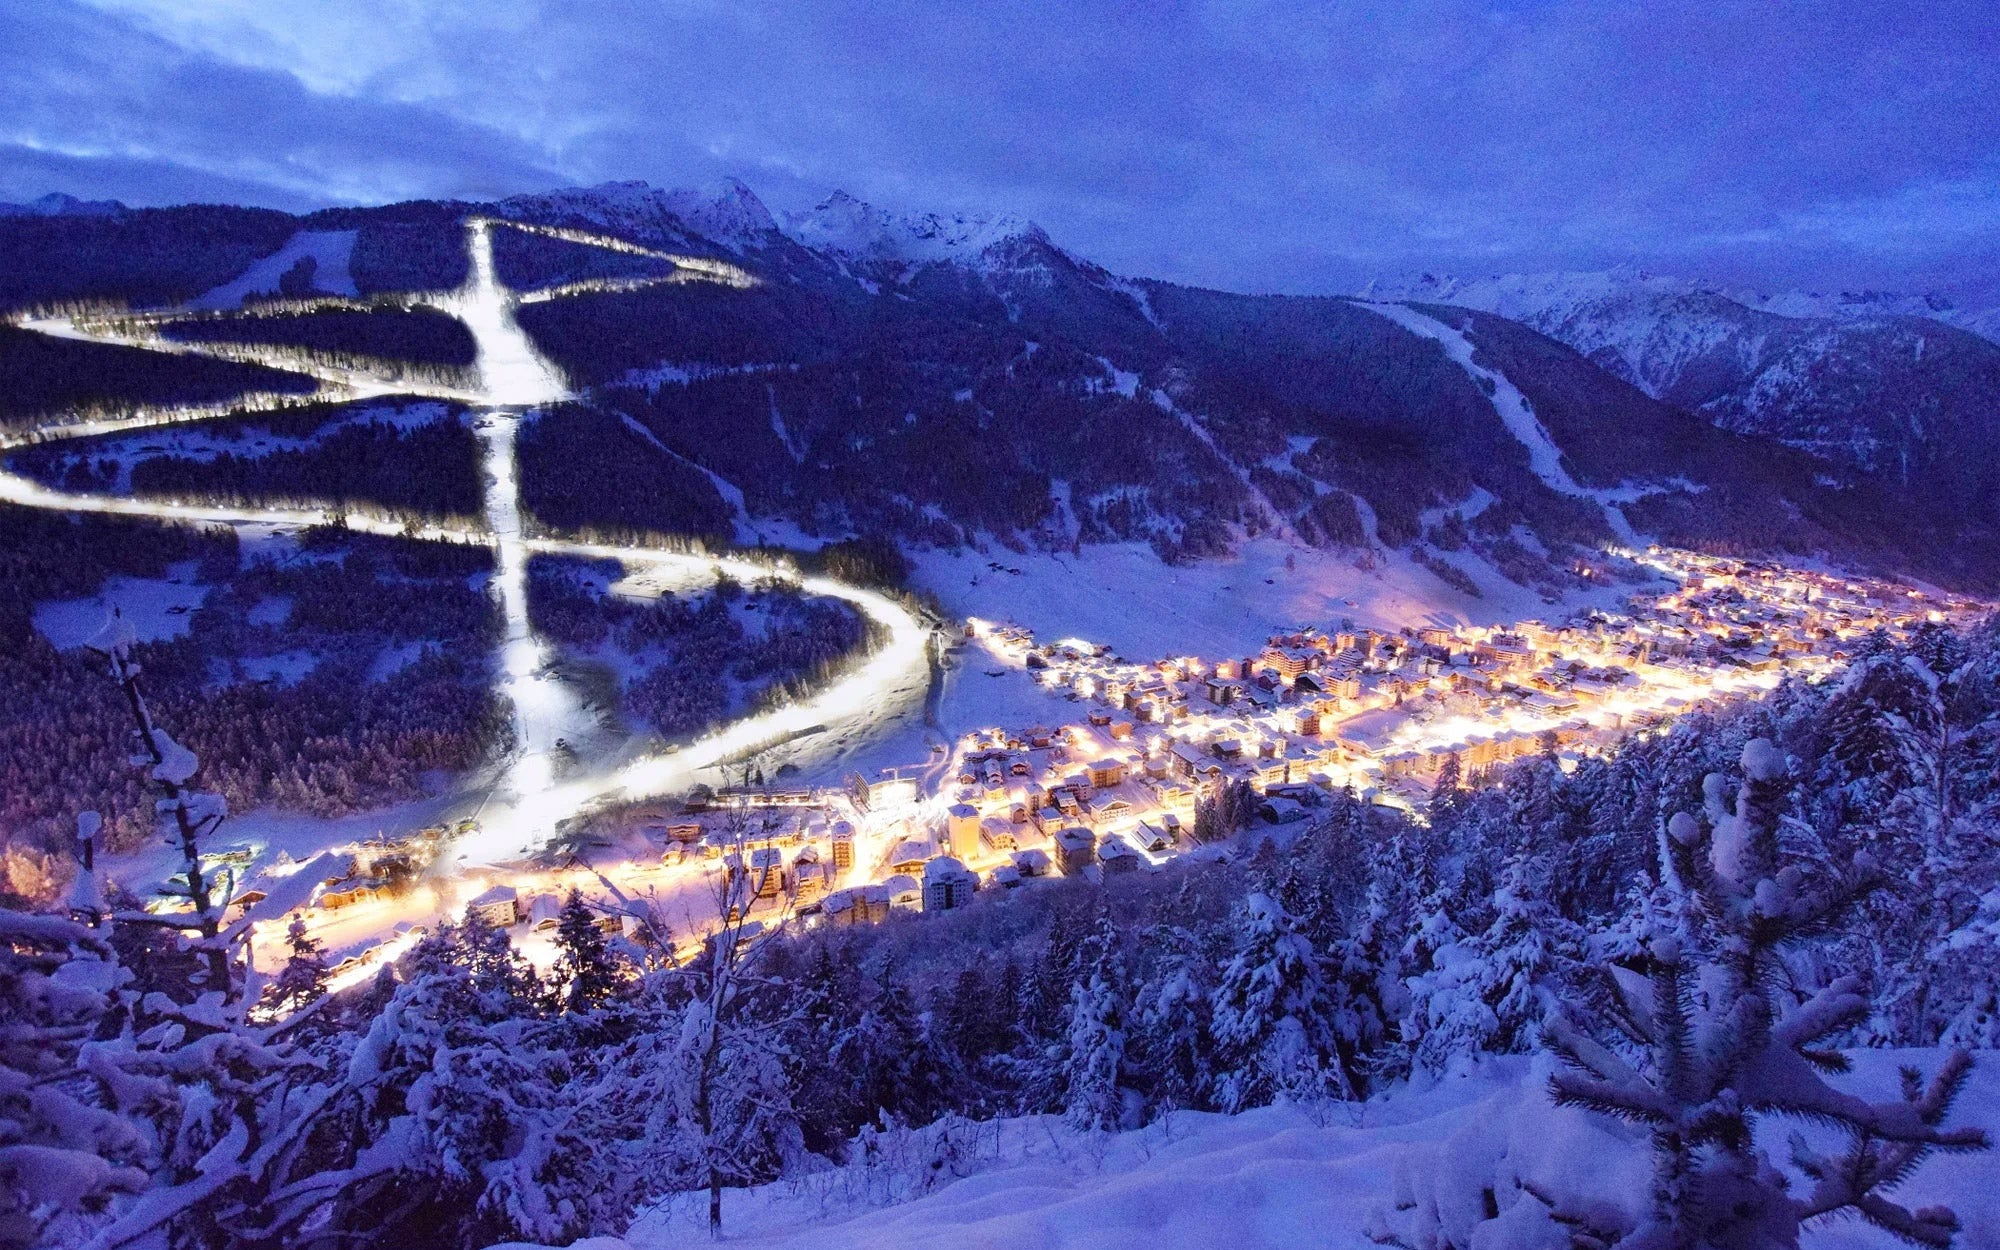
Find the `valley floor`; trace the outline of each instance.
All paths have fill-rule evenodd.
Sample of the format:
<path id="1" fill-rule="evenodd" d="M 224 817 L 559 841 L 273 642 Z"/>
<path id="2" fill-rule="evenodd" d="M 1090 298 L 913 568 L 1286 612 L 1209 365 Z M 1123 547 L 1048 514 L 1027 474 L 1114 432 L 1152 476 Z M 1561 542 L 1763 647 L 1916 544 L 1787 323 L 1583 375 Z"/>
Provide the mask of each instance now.
<path id="1" fill-rule="evenodd" d="M 1260 648 L 1270 634 L 1307 626 L 1333 627 L 1345 617 L 1360 625 L 1389 630 L 1435 624 L 1490 624 L 1544 618 L 1593 607 L 1612 608 L 1636 587 L 1630 585 L 1568 595 L 1559 606 L 1507 580 L 1478 560 L 1466 560 L 1466 571 L 1483 590 L 1477 598 L 1456 591 L 1400 553 L 1376 554 L 1374 569 L 1356 568 L 1353 554 L 1337 554 L 1266 538 L 1243 541 L 1234 556 L 1179 566 L 1166 565 L 1144 544 L 1092 544 L 1079 554 L 1007 551 L 929 551 L 916 554 L 914 585 L 936 593 L 950 614 L 1021 624 L 1043 639 L 1079 637 L 1106 644 L 1135 660 L 1192 654 L 1219 656 Z"/>

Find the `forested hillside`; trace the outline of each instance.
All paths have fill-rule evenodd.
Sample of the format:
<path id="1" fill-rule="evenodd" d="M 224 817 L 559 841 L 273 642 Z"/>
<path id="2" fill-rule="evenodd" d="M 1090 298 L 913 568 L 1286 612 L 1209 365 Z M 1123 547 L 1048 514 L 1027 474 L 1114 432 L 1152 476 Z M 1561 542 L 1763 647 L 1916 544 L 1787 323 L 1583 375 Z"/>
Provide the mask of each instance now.
<path id="1" fill-rule="evenodd" d="M 64 1091 L 118 1132 L 58 1147 L 81 1179 L 69 1221 L 91 1224 L 86 1197 L 151 1185 L 156 1197 L 121 1220 L 161 1219 L 190 1238 L 263 1235 L 311 1246 L 357 1237 L 461 1246 L 620 1231 L 648 1203 L 710 1186 L 725 1230 L 732 1187 L 820 1170 L 952 1166 L 908 1154 L 971 1141 L 951 1124 L 1046 1111 L 1083 1133 L 1130 1127 L 1179 1109 L 1241 1110 L 1272 1102 L 1336 1108 L 1491 1054 L 1556 1051 L 1555 1101 L 1658 1127 L 1651 1138 L 1604 1136 L 1658 1178 L 1654 1192 L 1581 1208 L 1562 1190 L 1502 1188 L 1478 1161 L 1411 1158 L 1418 1201 L 1384 1192 L 1377 1235 L 1405 1245 L 1465 1246 L 1584 1227 L 1602 1243 L 1761 1227 L 1782 1241 L 1799 1222 L 1850 1211 L 1930 1245 L 1949 1238 L 1950 1212 L 1899 1208 L 1885 1191 L 1930 1151 L 1981 1146 L 1947 1111 L 1967 1066 L 1942 1050 L 1896 1102 L 1854 1100 L 1814 1071 L 1842 1066 L 1834 1046 L 1994 1047 L 2000 1040 L 2000 886 L 1991 852 L 2000 787 L 2000 622 L 1963 636 L 1932 626 L 1903 648 L 1874 643 L 1842 674 L 1682 722 L 1566 772 L 1551 758 L 1525 760 L 1490 778 L 1445 777 L 1418 818 L 1334 794 L 1305 825 L 1266 835 L 1247 790 L 1218 794 L 1196 822 L 1211 846 L 1156 874 L 1024 886 L 959 912 L 865 928 L 778 933 L 744 949 L 731 927 L 689 963 L 670 958 L 675 922 L 632 898 L 624 937 L 607 937 L 579 899 L 562 914 L 554 972 L 540 976 L 478 919 L 439 929 L 366 986 L 320 1001 L 325 971 L 309 937 L 265 993 L 267 1010 L 308 1010 L 278 1036 L 204 1026 L 170 953 L 123 925 L 114 945 L 61 921 L 11 921 L 5 975 L 26 986 L 50 968 L 129 968 L 69 1010 L 191 1023 L 107 1050 L 102 1061 L 134 1074 L 174 1065 L 178 1095 L 143 1110 L 109 1103 L 91 1082 Z M 1791 1161 L 1833 1182 L 1789 1191 L 1750 1128 L 1788 1113 L 1848 1127 L 1856 1137 Z M 19 1037 L 57 1037 L 48 998 L 9 995 Z M 195 1132 L 204 1158 L 156 1146 Z M 285 1145 L 251 1151 L 245 1131 Z M 898 1136 L 946 1116 L 944 1130 Z"/>
<path id="2" fill-rule="evenodd" d="M 619 239 L 643 250 L 725 260 L 756 279 L 749 288 L 666 281 L 672 262 L 513 230 L 495 236 L 500 277 L 529 295 L 517 318 L 590 405 L 643 426 L 673 453 L 633 463 L 614 432 L 608 454 L 581 425 L 569 454 L 632 462 L 601 489 L 546 508 L 565 525 L 723 533 L 688 465 L 713 472 L 755 511 L 823 538 L 879 533 L 918 545 L 990 541 L 1055 550 L 1091 542 L 1147 541 L 1168 561 L 1214 557 L 1243 536 L 1275 532 L 1366 560 L 1396 548 L 1461 584 L 1454 562 L 1471 557 L 1544 594 L 1562 594 L 1597 547 L 1625 531 L 1711 550 L 1834 559 L 1980 589 L 2000 583 L 1989 417 L 1999 348 L 1959 330 L 1909 317 L 1866 334 L 1743 308 L 1605 299 L 1546 312 L 1470 285 L 1463 295 L 1527 321 L 1454 308 L 1455 287 L 1422 287 L 1444 301 L 1409 306 L 1472 345 L 1472 367 L 1365 301 L 1230 294 L 1120 277 L 1066 251 L 1030 222 L 1000 217 L 896 216 L 841 195 L 780 225 L 741 183 L 699 193 L 616 183 L 476 205 L 431 201 L 299 216 L 197 209 L 0 220 L 0 246 L 23 253 L 17 305 L 99 297 L 155 306 L 195 297 L 302 232 L 352 232 L 345 279 L 359 293 L 449 290 L 466 280 L 462 222 L 474 213 Z M 173 326 L 172 336 L 287 342 L 314 349 L 461 369 L 465 350 L 419 317 L 325 314 Z M 1577 489 L 1549 481 L 1491 390 L 1495 377 L 1518 389 Z M 1706 345 L 1696 355 L 1628 342 L 1636 319 Z M 1722 369 L 1753 329 L 1770 358 Z M 79 256 L 77 276 L 48 273 L 52 248 Z M 694 502 L 662 510 L 657 499 L 686 490 Z"/>

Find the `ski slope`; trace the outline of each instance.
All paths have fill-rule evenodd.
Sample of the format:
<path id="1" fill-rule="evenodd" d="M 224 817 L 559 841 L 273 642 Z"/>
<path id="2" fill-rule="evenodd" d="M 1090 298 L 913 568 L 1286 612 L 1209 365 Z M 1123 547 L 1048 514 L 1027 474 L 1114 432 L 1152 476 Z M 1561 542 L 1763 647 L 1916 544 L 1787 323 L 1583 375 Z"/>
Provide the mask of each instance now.
<path id="1" fill-rule="evenodd" d="M 484 529 L 440 524 L 411 528 L 393 518 L 334 508 L 246 508 L 166 503 L 117 495 L 63 492 L 0 468 L 0 501 L 36 508 L 244 526 L 305 527 L 339 522 L 359 532 L 478 543 L 494 549 L 503 634 L 497 685 L 512 707 L 517 747 L 477 834 L 455 848 L 468 865 L 517 860 L 546 841 L 560 822 L 609 796 L 643 797 L 690 785 L 701 771 L 763 746 L 836 725 L 850 734 L 894 719 L 920 701 L 929 683 L 928 627 L 898 601 L 877 592 L 824 577 L 797 579 L 776 563 L 526 536 L 521 510 L 515 444 L 522 413 L 568 397 L 566 382 L 537 352 L 513 316 L 519 296 L 498 282 L 492 255 L 492 229 L 507 222 L 476 217 L 466 224 L 472 273 L 463 289 L 420 298 L 462 319 L 477 341 L 480 385 L 475 391 L 402 386 L 344 369 L 302 366 L 279 349 L 174 343 L 103 332 L 64 317 L 29 321 L 25 328 L 64 337 L 154 349 L 249 358 L 311 373 L 323 383 L 321 398 L 350 399 L 377 393 L 431 394 L 468 403 L 477 410 L 484 453 Z M 886 642 L 865 661 L 810 699 L 743 718 L 671 754 L 639 759 L 608 771 L 557 781 L 552 760 L 564 737 L 581 732 L 587 720 L 575 697 L 548 671 L 549 652 L 528 626 L 525 565 L 534 552 L 618 559 L 634 570 L 689 584 L 707 584 L 723 574 L 747 583 L 774 576 L 796 580 L 803 592 L 847 601 L 879 628 Z M 240 413 L 226 407 L 151 412 L 114 420 L 79 421 L 0 439 L 0 448 Z M 699 259 L 671 280 L 743 284 L 749 276 L 721 262 Z M 680 260 L 592 234 L 536 230 L 571 240 Z"/>
<path id="2" fill-rule="evenodd" d="M 1532 471 L 1546 485 L 1561 494 L 1594 502 L 1602 511 L 1607 524 L 1627 547 L 1645 546 L 1611 496 L 1625 492 L 1608 492 L 1589 489 L 1574 480 L 1562 463 L 1562 452 L 1534 413 L 1531 403 L 1504 374 L 1474 362 L 1474 347 L 1463 332 L 1407 305 L 1357 301 L 1357 305 L 1397 323 L 1410 332 L 1439 343 L 1449 358 L 1480 383 L 1490 396 L 1492 406 L 1509 432 L 1528 452 Z"/>

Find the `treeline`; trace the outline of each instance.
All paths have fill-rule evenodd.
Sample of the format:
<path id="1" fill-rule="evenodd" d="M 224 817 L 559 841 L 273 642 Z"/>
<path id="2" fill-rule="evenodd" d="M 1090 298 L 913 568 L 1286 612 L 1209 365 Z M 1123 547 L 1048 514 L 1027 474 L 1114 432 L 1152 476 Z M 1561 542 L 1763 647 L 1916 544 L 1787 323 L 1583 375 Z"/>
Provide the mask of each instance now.
<path id="1" fill-rule="evenodd" d="M 458 319 L 438 309 L 422 306 L 361 311 L 338 310 L 291 314 L 240 315 L 178 319 L 160 325 L 162 336 L 175 341 L 271 345 L 387 361 L 402 361 L 464 371 L 475 363 L 478 348 L 470 332 Z"/>
<path id="2" fill-rule="evenodd" d="M 119 303 L 138 306 L 180 303 L 233 279 L 256 260 L 277 250 L 299 226 L 296 218 L 274 210 L 206 205 L 128 211 L 114 215 L 79 217 L 20 216 L 0 219 L 0 307 L 15 309 L 78 301 Z"/>
<path id="3" fill-rule="evenodd" d="M 350 275 L 363 295 L 394 292 L 456 290 L 470 278 L 464 217 L 485 207 L 464 202 L 419 200 L 373 208 L 337 208 L 320 210 L 301 220 L 303 228 L 321 230 L 355 230 L 358 234 L 348 262 Z"/>
<path id="4" fill-rule="evenodd" d="M 618 563 L 536 554 L 529 562 L 529 616 L 535 632 L 567 647 L 591 653 L 608 646 L 646 666 L 622 688 L 624 715 L 669 740 L 683 739 L 719 725 L 734 709 L 765 706 L 807 694 L 873 642 L 866 620 L 847 603 L 812 598 L 773 580 L 746 589 L 727 577 L 709 591 L 688 596 L 666 595 L 645 602 L 605 595 L 599 587 L 623 575 Z M 747 630 L 738 609 L 762 613 L 763 631 Z"/>
<path id="5" fill-rule="evenodd" d="M 900 358 L 893 349 L 832 363 L 703 375 L 683 383 L 606 390 L 601 402 L 629 414 L 670 447 L 740 487 L 752 511 L 789 517 L 811 532 L 875 531 L 922 543 L 955 546 L 983 531 L 1067 547 L 1078 541 L 1150 541 L 1157 536 L 1201 548 L 1203 534 L 1227 535 L 1232 524 L 1258 528 L 1260 513 L 1232 471 L 1172 414 L 1109 389 L 1101 364 L 1056 344 L 1028 345 L 1009 333 L 928 326 L 921 347 L 949 357 L 949 363 Z M 1050 498 L 1056 482 L 1066 483 L 1072 518 L 1060 516 Z"/>
<path id="6" fill-rule="evenodd" d="M 342 425 L 305 448 L 281 448 L 258 454 L 239 454 L 225 450 L 208 457 L 156 455 L 139 460 L 129 468 L 132 495 L 256 507 L 299 505 L 372 508 L 424 519 L 479 517 L 483 505 L 478 441 L 461 419 L 453 418 L 409 426 L 386 420 Z"/>
<path id="7" fill-rule="evenodd" d="M 502 284 L 516 291 L 529 291 L 592 279 L 658 278 L 672 275 L 677 268 L 671 262 L 503 227 L 493 230 L 492 239 L 496 276 Z"/>
<path id="8" fill-rule="evenodd" d="M 0 425 L 28 426 L 69 414 L 92 416 L 124 413 L 143 408 L 224 403 L 252 393 L 308 394 L 318 389 L 318 382 L 309 376 L 255 365 L 184 354 L 169 354 L 130 347 L 61 339 L 12 326 L 0 325 Z"/>

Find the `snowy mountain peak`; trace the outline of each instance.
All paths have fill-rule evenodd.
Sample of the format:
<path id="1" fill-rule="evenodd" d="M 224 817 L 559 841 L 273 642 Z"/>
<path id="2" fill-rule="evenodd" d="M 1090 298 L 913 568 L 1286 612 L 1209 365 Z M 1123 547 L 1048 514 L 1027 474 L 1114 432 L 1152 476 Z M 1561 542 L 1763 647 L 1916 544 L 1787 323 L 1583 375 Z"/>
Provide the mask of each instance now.
<path id="1" fill-rule="evenodd" d="M 787 214 L 783 229 L 793 240 L 810 249 L 857 260 L 911 265 L 972 262 L 996 246 L 1018 241 L 1047 243 L 1047 236 L 1035 223 L 1013 214 L 898 214 L 880 209 L 844 191 L 836 191 L 812 210 Z"/>
<path id="2" fill-rule="evenodd" d="M 725 177 L 694 188 L 677 189 L 662 193 L 666 207 L 692 229 L 718 242 L 739 244 L 757 241 L 778 228 L 775 218 L 753 190 L 737 178 Z"/>
<path id="3" fill-rule="evenodd" d="M 62 192 L 52 192 L 27 203 L 0 203 L 0 217 L 111 216 L 128 211 L 124 204 L 116 200 L 96 201 L 85 201 Z"/>
<path id="4" fill-rule="evenodd" d="M 540 194 L 513 197 L 501 203 L 504 209 L 521 214 L 554 214 L 578 217 L 612 230 L 640 231 L 648 234 L 663 227 L 674 233 L 695 235 L 740 251 L 744 245 L 757 244 L 778 227 L 774 218 L 752 189 L 732 176 L 693 188 L 659 189 L 642 180 L 612 181 L 589 187 L 566 188 Z"/>

